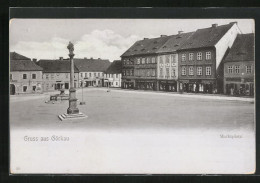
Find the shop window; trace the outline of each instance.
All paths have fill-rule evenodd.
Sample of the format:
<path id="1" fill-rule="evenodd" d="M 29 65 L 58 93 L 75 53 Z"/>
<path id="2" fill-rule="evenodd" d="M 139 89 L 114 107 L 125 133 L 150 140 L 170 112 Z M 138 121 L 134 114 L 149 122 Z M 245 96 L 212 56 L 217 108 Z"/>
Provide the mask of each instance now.
<path id="1" fill-rule="evenodd" d="M 197 60 L 202 60 L 202 52 L 198 52 L 197 55 Z"/>
<path id="2" fill-rule="evenodd" d="M 169 68 L 166 68 L 166 77 L 169 77 Z"/>
<path id="3" fill-rule="evenodd" d="M 163 77 L 163 70 L 164 69 L 160 68 L 160 77 Z"/>
<path id="4" fill-rule="evenodd" d="M 211 58 L 211 52 L 206 52 L 206 60 L 210 60 Z"/>

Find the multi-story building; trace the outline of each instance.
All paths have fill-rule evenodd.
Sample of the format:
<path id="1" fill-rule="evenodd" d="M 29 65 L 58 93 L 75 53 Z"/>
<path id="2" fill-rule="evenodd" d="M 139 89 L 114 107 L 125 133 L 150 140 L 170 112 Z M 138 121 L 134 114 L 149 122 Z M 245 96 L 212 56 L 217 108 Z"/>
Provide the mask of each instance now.
<path id="1" fill-rule="evenodd" d="M 254 67 L 255 63 L 254 50 L 255 49 L 254 44 L 254 34 L 252 33 L 250 34 L 242 34 L 238 35 L 230 51 L 224 60 L 224 93 L 226 94 L 237 95 L 249 95 L 253 96 L 254 94 Z"/>
<path id="2" fill-rule="evenodd" d="M 29 93 L 41 93 L 43 92 L 42 87 L 42 68 L 34 63 L 31 59 L 19 54 L 15 52 L 11 52 L 10 55 L 10 94 L 12 95 L 16 94 Z"/>
<path id="3" fill-rule="evenodd" d="M 192 92 L 219 93 L 223 92 L 223 63 L 222 61 L 227 52 L 233 44 L 238 34 L 242 33 L 241 32 L 238 27 L 236 22 L 232 22 L 225 25 L 218 26 L 217 24 L 212 24 L 212 27 L 207 28 L 199 29 L 191 36 L 187 40 L 178 50 L 179 80 L 180 84 L 179 85 L 181 91 L 188 92 Z"/>
<path id="4" fill-rule="evenodd" d="M 70 87 L 70 69 L 71 67 L 69 59 L 63 59 L 61 56 L 60 60 L 44 60 L 42 59 L 37 62 L 36 62 L 39 66 L 43 68 L 43 82 L 44 80 L 43 87 L 44 91 L 49 91 L 63 89 L 69 89 Z M 78 69 L 74 65 L 74 87 L 76 88 L 78 87 L 79 73 Z"/>
<path id="5" fill-rule="evenodd" d="M 178 91 L 177 79 L 178 81 L 178 62 L 177 49 L 194 33 L 182 33 L 181 31 L 176 35 L 168 36 L 162 35 L 158 38 L 149 39 L 145 38 L 142 40 L 138 41 L 132 46 L 121 56 L 123 65 L 122 68 L 122 88 L 129 88 L 149 90 Z"/>
<path id="6" fill-rule="evenodd" d="M 110 65 L 111 64 L 109 60 L 105 59 L 99 59 L 101 58 L 96 59 L 90 58 L 91 59 L 83 58 L 85 59 L 81 59 L 75 58 L 77 59 L 74 59 L 75 66 L 78 68 L 79 72 L 79 86 L 82 87 L 82 86 L 86 87 L 91 86 L 95 86 L 99 87 L 104 86 L 104 73 Z"/>
<path id="7" fill-rule="evenodd" d="M 114 61 L 113 61 L 106 71 L 104 75 L 104 86 L 107 87 L 121 87 L 121 84 L 122 80 L 121 82 L 122 72 L 122 64 L 121 60 L 116 60 Z"/>

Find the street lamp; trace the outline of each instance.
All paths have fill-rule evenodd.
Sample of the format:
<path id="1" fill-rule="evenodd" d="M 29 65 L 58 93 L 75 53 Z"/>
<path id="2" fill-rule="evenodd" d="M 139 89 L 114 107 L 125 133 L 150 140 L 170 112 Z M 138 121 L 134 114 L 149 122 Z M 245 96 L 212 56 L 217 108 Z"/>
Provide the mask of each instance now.
<path id="1" fill-rule="evenodd" d="M 70 41 L 67 47 L 69 51 L 70 63 L 70 81 L 69 98 L 69 108 L 67 109 L 67 113 L 57 116 L 61 119 L 59 120 L 77 119 L 84 118 L 88 117 L 85 114 L 81 113 L 77 107 L 76 89 L 74 87 L 74 63 L 73 58 L 75 54 L 73 53 L 74 51 L 74 46 Z"/>

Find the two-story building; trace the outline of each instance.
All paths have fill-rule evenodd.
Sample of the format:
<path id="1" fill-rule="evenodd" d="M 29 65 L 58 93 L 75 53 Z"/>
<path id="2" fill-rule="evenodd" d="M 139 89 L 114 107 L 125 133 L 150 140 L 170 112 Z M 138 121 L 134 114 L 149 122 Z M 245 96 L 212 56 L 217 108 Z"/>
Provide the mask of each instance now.
<path id="1" fill-rule="evenodd" d="M 78 68 L 79 72 L 79 86 L 82 87 L 94 86 L 99 87 L 104 86 L 104 73 L 110 65 L 111 63 L 110 61 L 106 59 L 102 59 L 98 58 L 99 59 L 87 58 L 82 59 L 76 58 L 75 57 L 74 62 L 75 66 Z"/>
<path id="2" fill-rule="evenodd" d="M 219 93 L 223 93 L 223 64 L 222 60 L 232 46 L 237 36 L 237 35 L 241 33 L 240 29 L 238 27 L 236 22 L 232 22 L 228 24 L 224 25 L 211 24 L 213 25 L 208 28 L 199 29 L 191 36 L 187 40 L 178 50 L 179 80 L 179 86 L 181 91 L 188 92 Z"/>
<path id="3" fill-rule="evenodd" d="M 121 87 L 121 84 L 122 80 L 121 82 L 122 72 L 122 64 L 121 60 L 114 60 L 108 68 L 104 74 L 104 86 L 107 87 Z"/>
<path id="4" fill-rule="evenodd" d="M 238 35 L 236 39 L 227 56 L 225 57 L 224 62 L 224 86 L 223 86 L 225 95 L 226 94 L 233 95 L 249 95 L 253 96 L 254 94 L 254 73 L 255 59 L 254 52 L 255 48 L 254 43 L 254 34 L 252 33 L 250 34 L 242 34 Z"/>
<path id="5" fill-rule="evenodd" d="M 158 38 L 153 38 L 151 39 L 145 38 L 142 40 L 138 41 L 132 46 L 121 56 L 123 65 L 122 72 L 123 73 L 122 80 L 122 88 L 131 88 L 147 90 L 178 91 L 177 79 L 178 81 L 178 62 L 177 49 L 193 34 L 191 33 L 184 33 L 180 32 L 176 35 L 167 36 L 162 35 Z"/>
<path id="6" fill-rule="evenodd" d="M 15 52 L 11 52 L 10 55 L 10 94 L 12 95 L 16 94 L 33 93 L 41 93 L 43 92 L 42 85 L 42 68 L 34 63 L 30 58 L 26 57 Z"/>
<path id="7" fill-rule="evenodd" d="M 71 67 L 69 59 L 65 59 L 61 58 L 58 60 L 46 60 L 42 59 L 35 63 L 43 68 L 43 87 L 44 91 L 50 91 L 64 89 L 69 89 L 70 87 L 70 69 Z M 78 69 L 77 69 L 74 64 L 74 87 L 76 88 L 78 87 L 79 73 Z"/>

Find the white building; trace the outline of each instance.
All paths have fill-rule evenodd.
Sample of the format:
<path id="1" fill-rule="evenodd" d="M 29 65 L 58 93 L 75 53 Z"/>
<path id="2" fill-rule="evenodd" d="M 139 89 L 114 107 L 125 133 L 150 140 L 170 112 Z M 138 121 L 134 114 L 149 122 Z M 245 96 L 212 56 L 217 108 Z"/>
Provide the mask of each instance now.
<path id="1" fill-rule="evenodd" d="M 116 61 L 112 61 L 114 62 L 109 66 L 104 75 L 104 86 L 107 87 L 121 87 L 121 84 L 122 80 L 121 82 L 122 72 L 122 64 L 120 60 L 114 60 Z"/>

